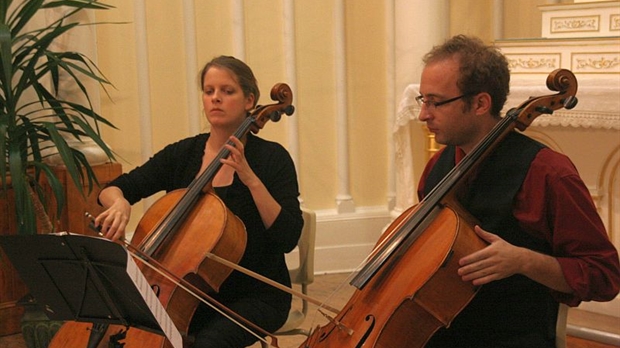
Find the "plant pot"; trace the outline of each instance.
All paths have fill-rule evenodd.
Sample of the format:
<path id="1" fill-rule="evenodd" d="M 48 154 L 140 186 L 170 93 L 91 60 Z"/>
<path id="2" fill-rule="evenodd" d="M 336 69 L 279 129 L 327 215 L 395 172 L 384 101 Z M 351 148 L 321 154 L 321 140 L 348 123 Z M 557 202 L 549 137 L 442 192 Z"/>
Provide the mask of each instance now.
<path id="1" fill-rule="evenodd" d="M 22 335 L 28 348 L 47 348 L 52 338 L 64 322 L 60 321 L 50 320 L 41 307 L 37 304 L 36 299 L 29 294 L 18 301 L 18 305 L 24 308 L 24 314 L 21 320 L 21 325 Z"/>
<path id="2" fill-rule="evenodd" d="M 23 315 L 23 308 L 17 305 L 17 301 L 27 294 L 28 290 L 19 277 L 17 271 L 4 253 L 0 247 L 0 336 L 5 336 L 15 334 L 20 332 L 20 319 Z M 16 223 L 13 211 L 14 197 L 12 189 L 10 188 L 5 192 L 0 191 L 0 235 L 10 235 L 15 234 L 16 228 Z"/>
<path id="3" fill-rule="evenodd" d="M 19 333 L 22 329 L 21 319 L 24 315 L 25 308 L 17 304 L 28 293 L 28 289 L 21 280 L 17 272 L 0 247 L 0 337 Z M 96 216 L 102 209 L 97 203 L 98 187 L 85 199 L 75 185 L 69 184 L 65 170 L 59 166 L 55 170 L 64 187 L 67 205 L 58 223 L 59 230 L 83 234 L 92 234 L 88 227 L 89 221 L 84 216 L 86 211 Z M 0 189 L 0 235 L 14 235 L 17 231 L 15 214 L 13 210 L 14 200 L 12 190 L 9 186 L 6 195 Z M 120 163 L 107 163 L 94 166 L 93 169 L 100 184 L 104 185 L 122 173 L 122 169 Z M 82 189 L 87 192 L 87 188 Z"/>

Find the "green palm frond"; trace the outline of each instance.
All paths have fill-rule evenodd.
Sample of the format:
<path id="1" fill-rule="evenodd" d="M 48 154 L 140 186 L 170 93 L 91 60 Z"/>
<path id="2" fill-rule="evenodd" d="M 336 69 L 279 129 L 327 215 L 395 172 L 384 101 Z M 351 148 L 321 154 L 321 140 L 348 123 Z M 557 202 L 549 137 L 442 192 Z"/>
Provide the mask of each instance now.
<path id="1" fill-rule="evenodd" d="M 7 178 L 10 177 L 16 200 L 15 206 L 19 233 L 35 233 L 37 229 L 34 205 L 30 192 L 34 192 L 41 202 L 46 203 L 50 197 L 46 197 L 41 185 L 45 181 L 49 186 L 59 209 L 55 212 L 58 217 L 65 202 L 61 183 L 45 160 L 51 147 L 61 159 L 72 181 L 80 190 L 86 182 L 90 192 L 97 182 L 97 178 L 85 155 L 68 144 L 67 139 L 72 138 L 77 140 L 90 139 L 112 160 L 114 156 L 101 137 L 99 126 L 116 127 L 95 111 L 84 81 L 96 81 L 107 94 L 106 86 L 112 86 L 91 59 L 79 52 L 53 50 L 53 43 L 60 37 L 75 28 L 84 25 L 97 25 L 90 23 L 76 23 L 69 18 L 83 10 L 106 10 L 114 7 L 95 0 L 26 0 L 22 1 L 0 0 L 0 180 L 2 193 L 7 191 Z M 57 20 L 45 27 L 26 29 L 34 16 L 42 11 L 60 7 L 64 10 Z M 85 102 L 79 103 L 64 99 L 59 93 L 61 76 L 72 84 Z"/>

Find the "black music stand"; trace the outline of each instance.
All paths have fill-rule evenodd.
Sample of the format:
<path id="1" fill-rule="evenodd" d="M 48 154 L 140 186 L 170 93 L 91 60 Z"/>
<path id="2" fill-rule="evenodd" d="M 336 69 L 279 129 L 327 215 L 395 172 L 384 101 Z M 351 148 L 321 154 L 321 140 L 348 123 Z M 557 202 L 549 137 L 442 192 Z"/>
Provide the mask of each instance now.
<path id="1" fill-rule="evenodd" d="M 59 233 L 61 234 L 0 236 L 0 245 L 11 261 L 32 294 L 51 320 L 69 320 L 134 327 L 166 336 L 174 346 L 182 346 L 180 334 L 155 296 L 144 276 L 124 247 L 106 239 L 75 234 Z"/>

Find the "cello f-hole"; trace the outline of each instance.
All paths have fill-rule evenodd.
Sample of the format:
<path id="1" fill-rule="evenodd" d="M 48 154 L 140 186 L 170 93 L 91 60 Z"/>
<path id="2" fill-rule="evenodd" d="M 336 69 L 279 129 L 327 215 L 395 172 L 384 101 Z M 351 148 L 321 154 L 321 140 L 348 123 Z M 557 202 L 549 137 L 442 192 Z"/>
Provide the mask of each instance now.
<path id="1" fill-rule="evenodd" d="M 376 320 L 375 316 L 371 315 L 369 315 L 365 317 L 365 321 L 370 324 L 368 328 L 358 343 L 357 342 L 356 348 L 358 348 L 362 347 L 365 343 L 370 334 L 373 330 L 375 326 Z"/>

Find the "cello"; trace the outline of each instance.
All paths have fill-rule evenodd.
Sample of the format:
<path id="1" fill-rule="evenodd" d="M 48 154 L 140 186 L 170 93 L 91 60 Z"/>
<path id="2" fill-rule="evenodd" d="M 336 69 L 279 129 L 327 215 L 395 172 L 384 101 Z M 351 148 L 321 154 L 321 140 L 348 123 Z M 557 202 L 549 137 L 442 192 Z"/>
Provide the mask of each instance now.
<path id="1" fill-rule="evenodd" d="M 546 82 L 548 89 L 559 92 L 552 95 L 531 98 L 508 112 L 496 125 L 434 188 L 420 203 L 406 210 L 389 225 L 363 266 L 350 282 L 356 289 L 340 313 L 325 325 L 316 327 L 300 348 L 397 347 L 423 347 L 438 329 L 449 326 L 453 319 L 467 306 L 477 293 L 480 288 L 461 280 L 457 273 L 459 259 L 485 247 L 486 243 L 474 233 L 475 218 L 460 205 L 459 197 L 476 175 L 477 169 L 510 132 L 516 129 L 523 131 L 539 116 L 561 108 L 572 109 L 576 104 L 577 81 L 573 73 L 565 69 L 557 69 L 548 76 Z"/>
<path id="2" fill-rule="evenodd" d="M 140 269 L 176 328 L 183 338 L 183 347 L 191 344 L 189 330 L 192 317 L 200 302 L 204 302 L 264 335 L 268 333 L 244 319 L 239 317 L 209 297 L 208 293 L 217 292 L 233 269 L 206 257 L 212 254 L 234 264 L 239 262 L 244 253 L 247 238 L 244 225 L 212 191 L 211 181 L 222 166 L 220 160 L 229 156 L 230 151 L 223 146 L 216 157 L 200 175 L 195 178 L 187 188 L 169 192 L 150 207 L 138 223 L 131 243 L 124 242 L 127 249 L 139 262 Z M 110 346 L 147 347 L 172 347 L 171 343 L 164 335 L 136 328 L 130 330 L 132 323 L 120 317 L 98 323 L 67 322 L 63 324 L 50 343 L 49 348 L 70 347 L 106 347 Z M 250 113 L 233 135 L 240 140 L 249 132 L 257 133 L 269 121 L 278 122 L 283 114 L 293 115 L 292 92 L 288 85 L 280 82 L 271 89 L 271 98 L 278 103 L 258 107 Z"/>

